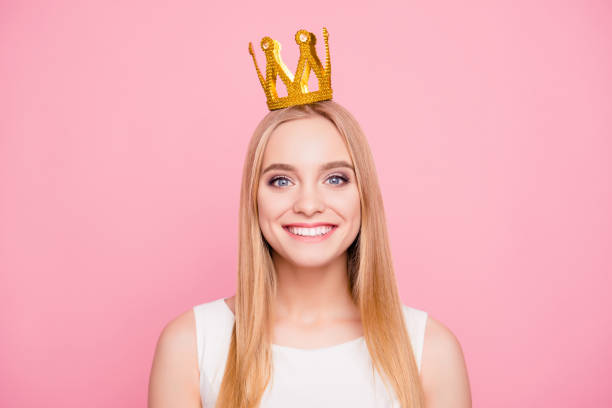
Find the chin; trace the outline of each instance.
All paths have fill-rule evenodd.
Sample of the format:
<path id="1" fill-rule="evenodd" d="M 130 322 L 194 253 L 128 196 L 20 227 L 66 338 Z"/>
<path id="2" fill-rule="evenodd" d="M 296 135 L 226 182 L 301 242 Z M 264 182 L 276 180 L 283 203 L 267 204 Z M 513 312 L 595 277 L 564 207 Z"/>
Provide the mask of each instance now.
<path id="1" fill-rule="evenodd" d="M 324 252 L 320 251 L 304 251 L 300 253 L 294 253 L 290 256 L 284 257 L 287 262 L 299 267 L 317 268 L 321 268 L 326 266 L 332 263 L 339 255 L 331 255 Z"/>
<path id="2" fill-rule="evenodd" d="M 322 261 L 320 260 L 316 260 L 288 259 L 289 262 L 297 267 L 302 268 L 322 268 L 330 264 L 331 260 Z"/>

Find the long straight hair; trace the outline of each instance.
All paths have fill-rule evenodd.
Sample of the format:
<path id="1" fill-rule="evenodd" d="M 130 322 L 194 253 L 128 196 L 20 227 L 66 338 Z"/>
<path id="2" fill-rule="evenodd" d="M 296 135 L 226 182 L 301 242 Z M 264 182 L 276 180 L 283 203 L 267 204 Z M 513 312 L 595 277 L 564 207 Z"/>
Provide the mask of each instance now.
<path id="1" fill-rule="evenodd" d="M 347 250 L 347 270 L 351 296 L 360 311 L 364 336 L 372 361 L 372 368 L 378 372 L 388 390 L 390 385 L 402 408 L 420 408 L 424 406 L 424 398 L 417 367 L 405 322 L 394 273 L 382 198 L 372 155 L 364 133 L 355 118 L 342 106 L 332 101 L 324 101 L 269 112 L 257 126 L 249 144 L 243 170 L 240 199 L 239 220 L 239 249 L 237 287 L 235 298 L 235 318 L 225 370 L 215 408 L 257 408 L 273 373 L 271 345 L 271 302 L 276 293 L 277 281 L 270 247 L 261 232 L 258 218 L 257 195 L 264 151 L 271 133 L 280 123 L 318 115 L 328 119 L 334 124 L 345 142 L 354 165 L 361 206 L 361 228 L 355 240 Z"/>

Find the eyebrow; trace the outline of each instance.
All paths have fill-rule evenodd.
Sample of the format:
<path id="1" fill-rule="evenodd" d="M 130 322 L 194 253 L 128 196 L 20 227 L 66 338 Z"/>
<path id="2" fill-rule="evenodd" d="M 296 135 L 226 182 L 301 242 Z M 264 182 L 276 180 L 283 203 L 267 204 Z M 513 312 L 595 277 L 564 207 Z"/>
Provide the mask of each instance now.
<path id="1" fill-rule="evenodd" d="M 354 167 L 349 163 L 345 161 L 333 161 L 324 164 L 320 166 L 320 171 L 328 170 L 334 168 L 344 167 L 349 168 L 354 171 Z M 274 169 L 290 171 L 296 171 L 295 167 L 291 165 L 283 163 L 273 163 L 266 167 L 262 174 L 262 175 L 269 171 Z"/>

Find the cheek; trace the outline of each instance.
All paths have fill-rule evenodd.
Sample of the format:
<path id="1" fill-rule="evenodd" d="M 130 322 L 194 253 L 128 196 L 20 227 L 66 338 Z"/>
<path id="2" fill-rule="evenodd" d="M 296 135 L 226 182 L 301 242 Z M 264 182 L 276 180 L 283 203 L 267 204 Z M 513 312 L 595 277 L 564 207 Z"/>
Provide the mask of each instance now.
<path id="1" fill-rule="evenodd" d="M 270 191 L 260 190 L 258 194 L 258 211 L 261 222 L 262 221 L 268 222 L 273 221 L 280 217 L 291 205 L 290 200 L 288 200 L 288 195 L 276 194 Z"/>
<path id="2" fill-rule="evenodd" d="M 269 211 L 266 206 L 267 202 L 267 201 L 264 196 L 260 193 L 259 192 L 257 200 L 258 214 L 260 220 L 265 220 L 268 216 Z"/>
<path id="3" fill-rule="evenodd" d="M 353 217 L 357 220 L 360 220 L 361 218 L 361 204 L 358 196 L 356 196 L 354 202 L 353 201 L 352 213 Z"/>
<path id="4" fill-rule="evenodd" d="M 339 209 L 343 212 L 344 216 L 348 218 L 360 217 L 361 207 L 358 190 L 356 189 L 352 189 L 344 191 L 342 195 L 339 195 L 332 198 L 334 207 Z"/>

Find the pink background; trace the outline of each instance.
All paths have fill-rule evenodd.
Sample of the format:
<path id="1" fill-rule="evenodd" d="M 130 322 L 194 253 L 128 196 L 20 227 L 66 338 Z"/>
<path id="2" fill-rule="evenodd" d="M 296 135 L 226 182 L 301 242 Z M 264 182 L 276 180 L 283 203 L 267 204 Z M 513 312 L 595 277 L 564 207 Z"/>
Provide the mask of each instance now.
<path id="1" fill-rule="evenodd" d="M 0 19 L 0 407 L 144 407 L 156 338 L 168 320 L 197 304 L 233 295 L 236 281 L 239 186 L 246 145 L 257 122 L 268 110 L 246 46 L 252 40 L 261 65 L 260 39 L 266 34 L 282 42 L 285 62 L 293 70 L 298 58 L 293 36 L 302 26 L 320 36 L 322 26 L 329 28 L 335 100 L 350 109 L 362 123 L 372 147 L 383 192 L 399 286 L 404 303 L 427 311 L 455 332 L 465 351 L 475 407 L 609 407 L 612 403 L 612 325 L 610 296 L 612 263 L 612 5 L 606 1 L 400 2 L 250 2 L 81 1 L 1 2 Z"/>

